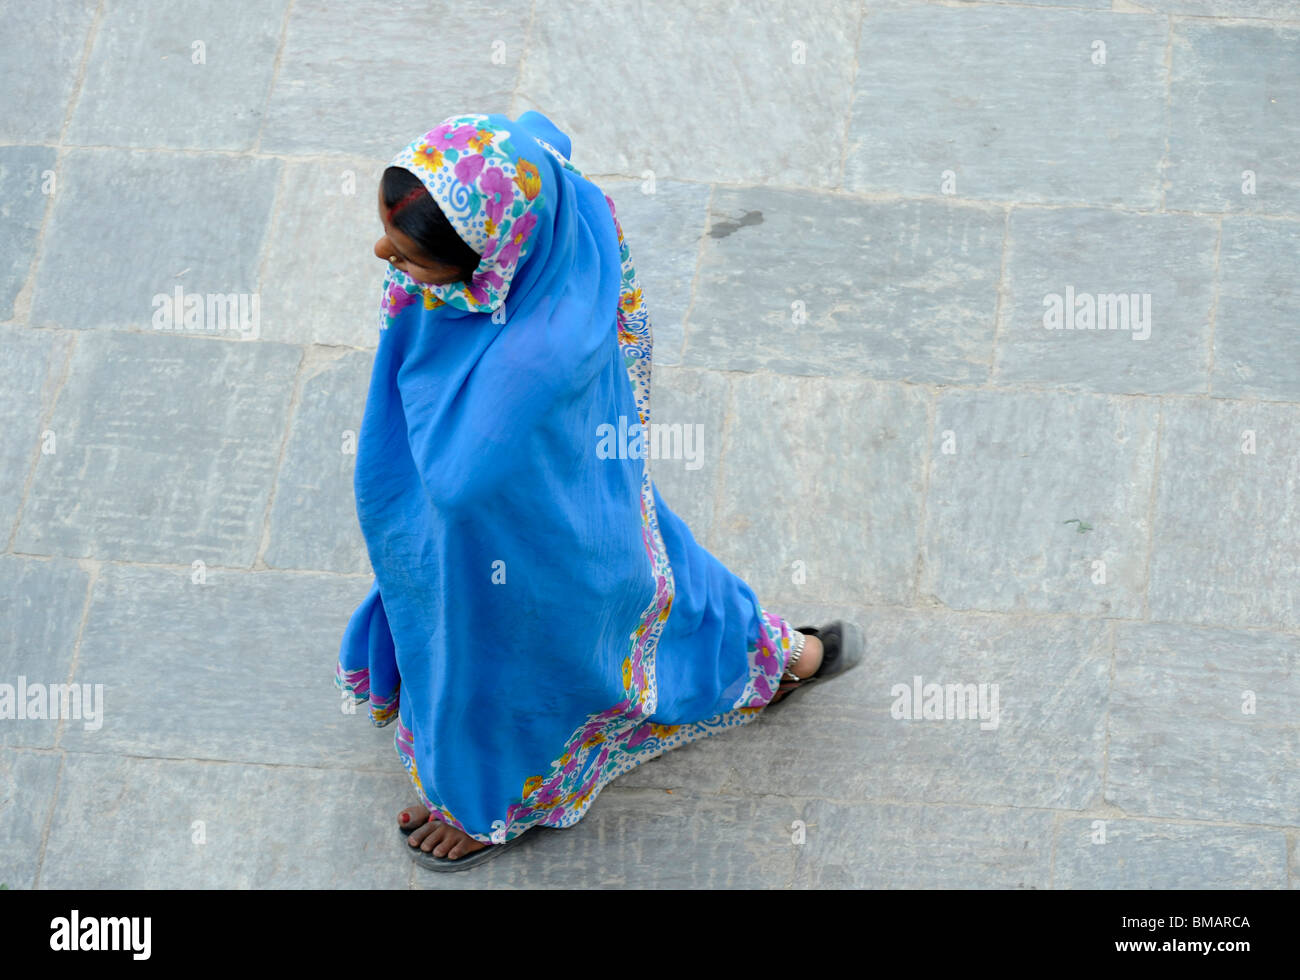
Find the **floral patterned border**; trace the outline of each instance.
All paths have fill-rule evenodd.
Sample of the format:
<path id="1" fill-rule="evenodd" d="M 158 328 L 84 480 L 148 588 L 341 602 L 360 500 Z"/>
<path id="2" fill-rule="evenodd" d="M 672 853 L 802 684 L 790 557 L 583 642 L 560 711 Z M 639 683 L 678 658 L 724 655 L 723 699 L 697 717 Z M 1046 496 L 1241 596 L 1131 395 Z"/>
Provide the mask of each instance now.
<path id="1" fill-rule="evenodd" d="M 345 697 L 350 697 L 355 704 L 368 703 L 371 722 L 375 727 L 385 727 L 398 717 L 400 694 L 400 685 L 387 698 L 375 696 L 370 687 L 369 667 L 362 667 L 346 672 L 339 662 L 336 666 L 335 685 L 343 692 Z"/>

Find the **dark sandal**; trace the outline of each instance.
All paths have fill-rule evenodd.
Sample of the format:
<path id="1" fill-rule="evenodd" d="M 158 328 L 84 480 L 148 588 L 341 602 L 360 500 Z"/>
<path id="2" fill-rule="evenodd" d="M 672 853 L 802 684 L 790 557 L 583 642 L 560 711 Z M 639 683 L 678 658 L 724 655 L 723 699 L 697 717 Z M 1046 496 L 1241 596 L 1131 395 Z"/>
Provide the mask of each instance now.
<path id="1" fill-rule="evenodd" d="M 406 828 L 399 825 L 399 829 L 403 836 L 403 848 L 410 853 L 411 859 L 423 867 L 431 870 L 452 872 L 466 869 L 482 863 L 496 856 L 502 851 L 514 845 L 523 837 L 522 833 L 511 839 L 499 844 L 490 844 L 486 846 L 457 859 L 438 857 L 417 847 L 413 847 L 406 841 L 417 827 Z"/>
<path id="2" fill-rule="evenodd" d="M 793 693 L 806 687 L 813 681 L 824 680 L 837 676 L 860 663 L 864 655 L 865 643 L 861 628 L 855 622 L 835 621 L 824 627 L 796 627 L 797 631 L 806 635 L 819 637 L 823 645 L 822 661 L 817 671 L 808 678 L 800 678 L 788 671 L 784 672 L 773 701 L 768 704 L 769 708 L 786 701 Z"/>
<path id="3" fill-rule="evenodd" d="M 404 839 L 403 848 L 409 852 L 413 861 L 425 868 L 438 871 L 458 871 L 480 864 L 515 844 L 523 837 L 523 833 L 501 844 L 490 844 L 461 858 L 455 859 L 437 857 L 405 842 L 420 824 L 408 828 L 399 825 L 399 829 Z M 552 830 L 557 829 L 539 824 L 528 829 Z"/>

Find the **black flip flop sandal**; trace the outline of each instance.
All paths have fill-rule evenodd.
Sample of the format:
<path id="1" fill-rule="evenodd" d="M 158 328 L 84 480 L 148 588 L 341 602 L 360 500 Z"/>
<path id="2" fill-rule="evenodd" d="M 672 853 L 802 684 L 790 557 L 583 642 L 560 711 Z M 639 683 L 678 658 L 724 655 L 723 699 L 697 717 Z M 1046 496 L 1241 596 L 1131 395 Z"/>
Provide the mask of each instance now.
<path id="1" fill-rule="evenodd" d="M 811 636 L 816 636 L 823 644 L 822 661 L 817 671 L 810 677 L 800 679 L 787 670 L 782 676 L 777 693 L 783 697 L 766 705 L 769 709 L 789 700 L 793 693 L 806 687 L 814 681 L 825 680 L 839 675 L 860 663 L 864 656 L 865 644 L 863 632 L 857 624 L 844 621 L 835 621 L 824 627 L 797 627 L 798 632 Z"/>
<path id="2" fill-rule="evenodd" d="M 421 823 L 415 827 L 406 828 L 399 825 L 399 830 L 403 836 L 403 847 L 414 862 L 429 870 L 453 872 L 466 869 L 482 863 L 496 856 L 502 851 L 517 843 L 523 837 L 523 833 L 501 844 L 490 844 L 476 851 L 457 859 L 439 857 L 412 846 L 406 842 L 409 837 Z"/>

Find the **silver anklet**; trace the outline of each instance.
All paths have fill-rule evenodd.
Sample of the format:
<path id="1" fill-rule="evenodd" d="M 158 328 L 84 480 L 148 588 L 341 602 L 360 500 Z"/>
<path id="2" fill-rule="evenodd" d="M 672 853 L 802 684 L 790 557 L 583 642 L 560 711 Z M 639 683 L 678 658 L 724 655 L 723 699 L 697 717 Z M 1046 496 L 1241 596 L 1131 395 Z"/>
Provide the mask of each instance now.
<path id="1" fill-rule="evenodd" d="M 794 647 L 792 654 L 785 668 L 786 672 L 793 674 L 792 668 L 798 661 L 802 653 L 806 640 L 806 636 L 798 631 L 793 631 L 795 636 Z"/>

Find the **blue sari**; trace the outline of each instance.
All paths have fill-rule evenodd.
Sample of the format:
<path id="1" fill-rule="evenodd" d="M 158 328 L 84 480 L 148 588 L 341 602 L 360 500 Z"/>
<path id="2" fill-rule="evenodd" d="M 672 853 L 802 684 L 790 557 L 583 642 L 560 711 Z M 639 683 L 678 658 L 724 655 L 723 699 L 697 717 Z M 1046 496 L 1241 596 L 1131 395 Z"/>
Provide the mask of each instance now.
<path id="1" fill-rule="evenodd" d="M 569 162 L 571 143 L 544 115 L 528 111 L 514 121 L 500 114 L 455 116 L 410 144 L 391 162 L 417 175 L 462 238 L 483 258 L 469 284 L 424 285 L 390 265 L 384 285 L 379 338 L 359 439 L 354 481 L 357 512 L 376 579 L 368 595 L 351 616 L 342 639 L 335 680 L 351 704 L 366 703 L 374 725 L 397 723 L 395 744 L 421 801 L 434 815 L 483 843 L 503 843 L 537 824 L 560 828 L 576 823 L 610 779 L 676 746 L 753 720 L 773 698 L 791 651 L 792 627 L 760 607 L 751 589 L 695 541 L 689 529 L 663 502 L 650 477 L 646 438 L 650 407 L 651 323 L 613 202 Z M 609 452 L 609 432 L 635 431 L 631 452 Z"/>

